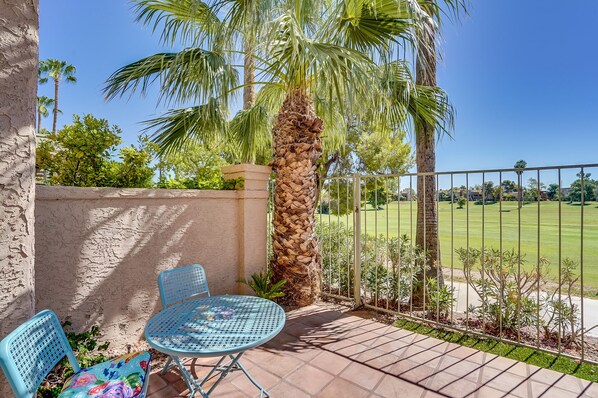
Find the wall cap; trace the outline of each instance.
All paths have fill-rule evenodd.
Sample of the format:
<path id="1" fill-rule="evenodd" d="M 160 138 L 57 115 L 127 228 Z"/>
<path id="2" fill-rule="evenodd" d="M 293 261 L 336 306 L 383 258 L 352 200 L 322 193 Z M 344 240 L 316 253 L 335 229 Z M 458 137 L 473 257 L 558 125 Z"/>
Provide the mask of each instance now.
<path id="1" fill-rule="evenodd" d="M 46 186 L 41 185 L 36 185 L 36 200 L 84 200 L 107 199 L 183 199 L 187 198 L 208 199 L 242 199 L 241 192 L 232 190 L 202 190 L 180 189 L 163 189 L 129 188 L 95 187 Z"/>

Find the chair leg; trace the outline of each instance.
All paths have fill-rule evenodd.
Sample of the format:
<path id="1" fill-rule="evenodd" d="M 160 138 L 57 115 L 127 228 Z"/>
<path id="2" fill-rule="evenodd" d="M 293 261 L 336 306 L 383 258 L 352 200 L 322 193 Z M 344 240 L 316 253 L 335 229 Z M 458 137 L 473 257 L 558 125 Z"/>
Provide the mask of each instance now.
<path id="1" fill-rule="evenodd" d="M 166 373 L 169 369 L 171 366 L 172 361 L 172 357 L 169 357 L 164 367 L 161 372 L 162 375 L 166 374 Z"/>

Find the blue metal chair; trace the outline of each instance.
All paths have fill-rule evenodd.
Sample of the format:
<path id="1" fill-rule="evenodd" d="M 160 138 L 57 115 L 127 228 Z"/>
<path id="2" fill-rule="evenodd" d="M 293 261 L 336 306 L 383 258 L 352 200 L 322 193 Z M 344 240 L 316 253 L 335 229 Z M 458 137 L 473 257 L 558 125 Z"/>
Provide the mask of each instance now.
<path id="1" fill-rule="evenodd" d="M 161 272 L 158 277 L 158 284 L 160 292 L 160 296 L 163 310 L 174 304 L 203 295 L 210 295 L 204 268 L 198 264 L 191 265 Z"/>
<path id="2" fill-rule="evenodd" d="M 43 310 L 13 331 L 0 342 L 0 366 L 5 374 L 13 391 L 17 398 L 32 398 L 36 396 L 36 391 L 49 372 L 66 356 L 75 373 L 68 383 L 76 379 L 94 368 L 81 369 L 55 313 L 49 310 Z M 149 378 L 149 353 L 139 353 L 147 356 L 144 366 L 143 374 L 139 379 L 142 384 L 134 397 L 144 398 L 146 394 Z M 96 365 L 97 369 L 108 366 L 112 361 Z"/>
<path id="3" fill-rule="evenodd" d="M 162 271 L 158 277 L 158 283 L 163 310 L 175 304 L 204 295 L 210 296 L 205 270 L 200 264 L 193 264 L 186 266 L 177 268 L 170 270 Z M 164 374 L 171 368 L 172 358 L 169 358 L 161 372 Z"/>

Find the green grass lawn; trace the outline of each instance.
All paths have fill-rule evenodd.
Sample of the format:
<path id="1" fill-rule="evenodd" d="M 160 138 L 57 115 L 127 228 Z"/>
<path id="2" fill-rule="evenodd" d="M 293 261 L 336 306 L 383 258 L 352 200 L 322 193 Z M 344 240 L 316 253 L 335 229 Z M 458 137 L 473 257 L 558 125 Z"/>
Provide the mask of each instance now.
<path id="1" fill-rule="evenodd" d="M 526 204 L 519 212 L 517 202 L 502 202 L 502 213 L 498 203 L 481 206 L 469 201 L 469 208 L 458 209 L 449 202 L 439 202 L 438 207 L 439 227 L 442 262 L 444 268 L 450 269 L 452 264 L 456 270 L 462 268 L 453 249 L 469 246 L 473 248 L 500 248 L 501 218 L 503 250 L 518 249 L 518 238 L 521 237 L 521 253 L 526 254 L 527 266 L 535 266 L 538 253 L 538 203 Z M 415 237 L 417 207 L 415 202 L 400 202 L 400 212 L 398 202 L 392 202 L 381 210 L 374 210 L 369 204 L 366 211 L 362 211 L 362 233 L 393 236 L 400 233 Z M 559 202 L 540 202 L 539 253 L 549 260 L 549 278 L 554 281 L 558 280 L 559 249 Z M 595 291 L 598 287 L 598 203 L 591 203 L 584 206 L 584 237 L 583 241 L 584 285 Z M 561 258 L 568 257 L 579 263 L 581 258 L 581 205 L 561 203 Z M 324 222 L 341 221 L 352 226 L 352 215 L 347 216 L 321 215 L 316 216 Z M 519 232 L 519 218 L 521 227 Z"/>

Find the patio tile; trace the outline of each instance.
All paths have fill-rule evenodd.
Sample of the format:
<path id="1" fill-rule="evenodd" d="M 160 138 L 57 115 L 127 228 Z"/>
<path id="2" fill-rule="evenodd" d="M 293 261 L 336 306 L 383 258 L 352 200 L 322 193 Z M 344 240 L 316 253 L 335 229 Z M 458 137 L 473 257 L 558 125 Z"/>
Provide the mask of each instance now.
<path id="1" fill-rule="evenodd" d="M 475 375 L 475 379 L 477 382 L 477 376 L 482 365 L 477 364 L 466 360 L 461 360 L 443 369 L 443 373 L 444 372 L 460 377 L 464 377 L 468 376 Z"/>
<path id="2" fill-rule="evenodd" d="M 335 379 L 322 390 L 316 397 L 321 398 L 363 398 L 368 395 L 368 391 L 348 381 L 341 379 Z"/>
<path id="3" fill-rule="evenodd" d="M 598 385 L 567 375 L 496 356 L 376 322 L 369 312 L 340 313 L 337 306 L 316 305 L 288 314 L 288 322 L 282 333 L 262 347 L 250 350 L 240 360 L 260 384 L 267 388 L 273 397 L 392 398 L 455 398 L 462 397 L 483 398 L 504 397 L 541 398 L 598 397 Z M 159 373 L 161 369 L 156 368 L 150 378 L 148 398 L 188 398 L 188 389 L 175 368 L 162 377 Z M 239 371 L 230 373 L 216 388 L 214 397 L 245 398 L 259 396 L 259 390 Z M 184 365 L 198 377 L 205 375 L 218 358 L 205 360 L 187 360 Z M 206 383 L 208 387 L 215 382 L 214 378 Z"/>
<path id="4" fill-rule="evenodd" d="M 526 378 L 503 371 L 490 380 L 487 384 L 486 382 L 485 385 L 496 388 L 503 391 L 516 396 L 523 397 L 527 397 L 528 391 L 528 382 Z"/>
<path id="5" fill-rule="evenodd" d="M 502 370 L 508 370 L 516 366 L 517 365 L 517 361 L 508 358 L 502 357 L 497 357 L 487 362 L 487 366 L 497 369 Z"/>
<path id="6" fill-rule="evenodd" d="M 289 354 L 298 359 L 305 362 L 309 362 L 319 354 L 322 350 L 322 349 L 313 346 L 309 346 L 307 347 L 301 348 L 294 350 L 291 352 L 289 352 Z"/>
<path id="7" fill-rule="evenodd" d="M 305 363 L 298 359 L 291 356 L 278 356 L 272 355 L 270 358 L 257 364 L 262 368 L 279 377 L 283 378 L 291 373 L 297 369 Z"/>
<path id="8" fill-rule="evenodd" d="M 401 360 L 400 357 L 382 350 L 373 349 L 357 356 L 356 361 L 364 364 L 371 367 L 387 372 L 397 363 Z"/>
<path id="9" fill-rule="evenodd" d="M 351 381 L 369 390 L 373 389 L 376 385 L 382 378 L 385 374 L 377 370 L 367 366 L 360 363 L 354 362 L 345 369 L 340 375 L 344 379 Z"/>
<path id="10" fill-rule="evenodd" d="M 424 396 L 425 389 L 422 387 L 396 377 L 389 375 L 385 375 L 378 385 L 374 390 L 375 393 L 383 397 L 390 398 L 416 398 Z"/>
<path id="11" fill-rule="evenodd" d="M 414 382 L 425 381 L 429 376 L 434 374 L 436 371 L 435 369 L 430 367 L 423 364 L 418 363 L 409 359 L 405 359 L 401 358 L 396 364 L 392 365 L 388 371 L 389 374 Z"/>
<path id="12" fill-rule="evenodd" d="M 311 364 L 315 366 L 332 374 L 337 375 L 340 373 L 348 366 L 352 363 L 352 361 L 342 356 L 336 354 L 332 352 L 324 351 L 312 359 Z"/>
<path id="13" fill-rule="evenodd" d="M 155 392 L 156 392 L 168 386 L 168 382 L 162 378 L 159 374 L 152 374 L 149 379 L 148 392 L 147 390 L 148 395 L 150 395 Z"/>
<path id="14" fill-rule="evenodd" d="M 283 381 L 268 391 L 269 391 L 272 397 L 283 397 L 304 398 L 309 398 L 312 396 L 305 392 L 290 384 Z"/>
<path id="15" fill-rule="evenodd" d="M 567 375 L 548 369 L 538 369 L 537 371 L 530 375 L 530 379 L 539 382 L 550 385 L 557 383 L 559 381 L 564 379 Z"/>
<path id="16" fill-rule="evenodd" d="M 323 387 L 333 380 L 335 377 L 311 365 L 305 365 L 297 370 L 285 379 L 288 382 L 312 395 L 314 395 L 321 391 Z"/>
<path id="17" fill-rule="evenodd" d="M 280 377 L 274 375 L 258 366 L 254 366 L 250 371 L 251 376 L 263 387 L 268 390 L 275 386 L 281 381 Z M 239 373 L 237 377 L 226 381 L 232 384 L 240 390 L 252 394 L 254 391 L 259 394 L 259 391 L 243 373 Z M 219 385 L 215 391 L 217 391 L 221 386 Z"/>
<path id="18" fill-rule="evenodd" d="M 490 387 L 486 386 L 482 386 L 475 392 L 474 397 L 477 398 L 503 398 L 507 396 L 508 396 L 508 394 L 500 390 Z"/>
<path id="19" fill-rule="evenodd" d="M 552 398 L 572 398 L 577 397 L 580 395 L 569 391 L 565 390 L 549 385 L 533 381 L 530 382 L 531 388 L 531 394 L 533 397 Z"/>
<path id="20" fill-rule="evenodd" d="M 579 381 L 582 381 L 574 376 L 566 375 L 557 382 L 554 386 L 580 395 L 583 392 L 584 388 L 583 384 Z"/>
<path id="21" fill-rule="evenodd" d="M 416 345 L 413 345 L 406 350 L 401 357 L 403 359 L 408 359 L 421 365 L 424 365 L 433 368 L 439 366 L 440 362 L 443 357 L 443 355 L 434 351 L 423 348 Z"/>
<path id="22" fill-rule="evenodd" d="M 460 379 L 450 381 L 443 386 L 438 392 L 446 396 L 458 398 L 471 396 L 479 389 L 478 384 L 467 380 L 462 378 L 458 378 Z M 434 377 L 437 378 L 445 374 L 439 374 Z M 445 376 L 446 378 L 445 380 L 450 378 Z"/>
<path id="23" fill-rule="evenodd" d="M 594 383 L 591 383 L 584 388 L 583 392 L 583 396 L 586 397 L 586 396 L 592 398 L 598 398 L 598 384 Z"/>
<path id="24" fill-rule="evenodd" d="M 168 386 L 156 392 L 149 394 L 148 393 L 148 398 L 169 398 L 178 397 L 180 396 L 179 391 L 178 391 L 174 388 L 172 386 Z"/>

